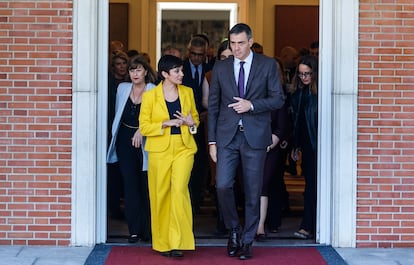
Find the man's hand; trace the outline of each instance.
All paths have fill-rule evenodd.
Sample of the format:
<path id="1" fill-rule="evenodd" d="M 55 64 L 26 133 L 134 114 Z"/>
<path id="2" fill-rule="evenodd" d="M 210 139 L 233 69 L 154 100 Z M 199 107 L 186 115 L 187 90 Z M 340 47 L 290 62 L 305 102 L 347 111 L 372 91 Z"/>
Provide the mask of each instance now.
<path id="1" fill-rule="evenodd" d="M 233 110 L 240 114 L 242 113 L 249 112 L 251 109 L 252 103 L 248 100 L 238 97 L 233 97 L 237 102 L 229 104 L 228 106 L 229 108 L 233 108 Z"/>
<path id="2" fill-rule="evenodd" d="M 217 161 L 217 148 L 215 144 L 209 144 L 209 153 L 212 160 L 212 161 L 216 163 Z"/>

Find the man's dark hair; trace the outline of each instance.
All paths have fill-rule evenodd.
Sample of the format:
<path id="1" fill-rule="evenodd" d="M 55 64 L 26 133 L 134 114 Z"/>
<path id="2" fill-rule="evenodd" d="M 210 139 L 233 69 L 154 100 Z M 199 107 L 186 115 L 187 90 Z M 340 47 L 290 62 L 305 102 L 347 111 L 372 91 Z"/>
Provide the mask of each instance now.
<path id="1" fill-rule="evenodd" d="M 310 44 L 310 48 L 313 49 L 319 48 L 319 41 L 315 41 Z"/>
<path id="2" fill-rule="evenodd" d="M 250 27 L 246 24 L 242 23 L 237 23 L 239 24 L 234 25 L 229 32 L 229 40 L 231 34 L 239 34 L 245 32 L 247 36 L 247 37 L 249 41 L 252 37 L 252 31 Z"/>
<path id="3" fill-rule="evenodd" d="M 208 36 L 204 34 L 197 34 L 192 37 L 196 38 L 194 37 L 199 37 L 205 40 L 207 46 L 211 45 L 210 44 L 210 42 Z"/>
<path id="4" fill-rule="evenodd" d="M 204 38 L 203 38 L 199 36 L 194 36 L 196 37 L 193 37 L 190 41 L 188 48 L 189 50 L 192 47 L 205 47 L 205 48 L 207 47 L 207 43 Z"/>
<path id="5" fill-rule="evenodd" d="M 130 50 L 129 50 L 126 52 L 129 58 L 131 58 L 137 55 L 139 55 L 139 53 L 136 49 L 132 49 Z"/>

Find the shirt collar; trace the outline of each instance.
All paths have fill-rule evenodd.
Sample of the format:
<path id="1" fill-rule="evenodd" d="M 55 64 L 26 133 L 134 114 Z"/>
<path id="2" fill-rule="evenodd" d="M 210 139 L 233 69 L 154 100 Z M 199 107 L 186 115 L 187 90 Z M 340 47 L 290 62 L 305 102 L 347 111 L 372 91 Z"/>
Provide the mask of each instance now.
<path id="1" fill-rule="evenodd" d="M 253 57 L 253 53 L 251 50 L 249 54 L 243 61 L 246 63 L 250 65 L 252 64 Z M 234 57 L 234 61 L 235 65 L 239 65 L 241 60 L 237 58 Z"/>
<path id="2" fill-rule="evenodd" d="M 190 65 L 192 70 L 195 71 L 196 70 L 196 66 L 190 61 L 192 60 L 189 60 Z M 202 64 L 199 64 L 197 69 L 200 71 L 202 70 Z"/>

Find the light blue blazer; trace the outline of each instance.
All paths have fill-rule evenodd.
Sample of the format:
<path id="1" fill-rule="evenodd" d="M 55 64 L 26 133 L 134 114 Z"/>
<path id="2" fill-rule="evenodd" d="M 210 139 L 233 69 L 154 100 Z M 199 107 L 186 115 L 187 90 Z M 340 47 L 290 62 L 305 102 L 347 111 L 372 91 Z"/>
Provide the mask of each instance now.
<path id="1" fill-rule="evenodd" d="M 118 161 L 118 157 L 116 151 L 116 140 L 120 125 L 122 114 L 129 96 L 131 92 L 132 87 L 132 83 L 126 82 L 119 84 L 117 89 L 115 111 L 115 115 L 112 126 L 112 136 L 110 145 L 107 154 L 107 163 L 114 163 Z M 144 149 L 146 138 L 147 137 L 143 137 L 143 142 L 141 148 L 143 155 L 143 166 L 142 171 L 146 171 L 148 167 L 148 154 Z M 156 86 L 152 83 L 148 83 L 146 86 L 146 91 Z"/>

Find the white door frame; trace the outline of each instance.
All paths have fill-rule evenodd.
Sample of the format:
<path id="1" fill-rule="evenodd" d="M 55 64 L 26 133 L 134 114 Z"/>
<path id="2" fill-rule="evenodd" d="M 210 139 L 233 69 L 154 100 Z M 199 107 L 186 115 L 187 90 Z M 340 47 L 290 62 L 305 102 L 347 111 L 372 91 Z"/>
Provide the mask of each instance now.
<path id="1" fill-rule="evenodd" d="M 320 0 L 320 67 L 318 157 L 318 223 L 316 239 L 318 243 L 331 245 L 335 247 L 355 247 L 356 235 L 356 180 L 357 120 L 358 30 L 358 0 L 353 0 Z M 106 242 L 106 164 L 105 160 L 106 146 L 107 65 L 109 4 L 108 0 L 74 0 L 73 19 L 74 25 L 73 34 L 73 66 L 72 173 L 72 231 L 71 244 L 75 246 L 93 245 Z"/>

